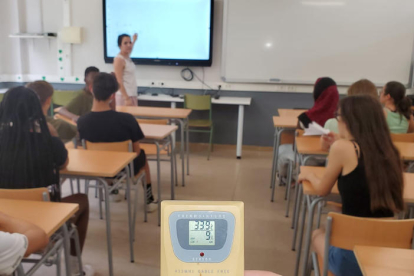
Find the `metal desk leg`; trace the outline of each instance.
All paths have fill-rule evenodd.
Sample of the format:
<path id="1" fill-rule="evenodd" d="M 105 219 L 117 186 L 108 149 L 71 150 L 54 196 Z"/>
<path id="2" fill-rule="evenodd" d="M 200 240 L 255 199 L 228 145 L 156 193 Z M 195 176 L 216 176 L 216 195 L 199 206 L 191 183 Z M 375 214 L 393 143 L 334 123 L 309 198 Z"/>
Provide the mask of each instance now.
<path id="1" fill-rule="evenodd" d="M 239 105 L 238 118 L 237 137 L 237 148 L 236 153 L 237 159 L 241 159 L 242 155 L 242 147 L 243 133 L 244 115 L 244 107 L 243 105 Z"/>
<path id="2" fill-rule="evenodd" d="M 297 188 L 298 189 L 296 201 L 296 206 L 294 224 L 294 229 L 292 245 L 292 251 L 295 251 L 296 245 L 297 232 L 299 219 L 300 211 L 300 203 L 302 198 L 303 192 L 303 188 L 301 184 L 299 184 Z"/>
<path id="3" fill-rule="evenodd" d="M 111 228 L 110 206 L 109 193 L 109 189 L 105 179 L 100 178 L 96 178 L 98 184 L 100 182 L 101 189 L 103 189 L 104 193 L 105 203 L 106 223 L 107 237 L 108 257 L 109 271 L 109 275 L 112 276 L 114 275 L 113 270 L 112 249 Z"/>
<path id="4" fill-rule="evenodd" d="M 277 144 L 277 137 L 278 129 L 276 126 L 274 136 L 273 153 L 272 168 L 271 175 L 271 179 L 270 188 L 274 187 L 273 186 L 274 181 L 275 177 L 275 161 L 277 153 L 276 151 L 277 149 L 276 142 Z"/>
<path id="5" fill-rule="evenodd" d="M 160 149 L 158 141 L 155 141 L 155 142 L 157 149 L 157 188 L 158 200 L 157 198 L 158 204 L 158 226 L 160 226 L 161 207 L 161 193 L 160 168 Z M 183 162 L 184 164 L 184 160 L 183 158 Z"/>
<path id="6" fill-rule="evenodd" d="M 303 270 L 302 275 L 305 276 L 307 273 L 307 268 L 309 257 L 310 248 L 311 242 L 311 236 L 313 227 L 313 223 L 314 215 L 315 208 L 318 204 L 324 198 L 320 197 L 316 197 L 311 203 L 309 209 L 309 215 L 307 225 L 305 241 L 304 259 L 303 266 Z"/>
<path id="7" fill-rule="evenodd" d="M 175 185 L 174 177 L 175 173 L 174 168 L 175 168 L 174 163 L 174 153 L 173 155 L 174 149 L 173 139 L 172 134 L 169 139 L 171 147 L 170 163 L 171 165 L 171 199 L 174 200 L 175 198 L 175 193 L 174 188 L 175 190 L 174 183 Z"/>
<path id="8" fill-rule="evenodd" d="M 176 136 L 175 131 L 172 135 L 173 138 L 172 138 L 174 146 L 175 148 L 176 142 Z M 174 109 L 176 108 L 176 102 L 171 102 L 171 108 Z M 171 123 L 171 125 L 175 125 L 175 123 Z"/>
<path id="9" fill-rule="evenodd" d="M 186 131 L 186 146 L 187 162 L 187 175 L 189 175 L 190 174 L 189 169 L 189 162 L 190 164 L 189 159 L 189 123 L 188 118 L 185 119 Z"/>
<path id="10" fill-rule="evenodd" d="M 277 154 L 275 158 L 274 166 L 273 179 L 271 184 L 272 186 L 272 191 L 271 200 L 272 202 L 274 201 L 275 185 L 276 187 L 275 181 L 276 183 L 276 178 L 278 162 L 278 153 L 280 144 L 280 140 L 281 134 L 286 130 L 282 128 L 282 129 L 279 130 L 277 134 L 276 151 Z"/>
<path id="11" fill-rule="evenodd" d="M 64 249 L 65 259 L 66 275 L 73 275 L 71 274 L 70 255 L 70 238 L 68 229 L 66 223 L 64 223 L 62 227 L 62 230 L 64 238 L 64 244 L 63 242 Z"/>
<path id="12" fill-rule="evenodd" d="M 184 179 L 185 171 L 184 151 L 185 141 L 185 124 L 183 121 L 183 120 L 178 119 L 176 120 L 180 123 L 181 135 L 181 143 L 180 148 L 181 148 L 180 152 L 180 156 L 182 161 L 182 185 L 184 188 L 185 184 L 185 177 Z"/>
<path id="13" fill-rule="evenodd" d="M 297 252 L 296 260 L 295 269 L 294 275 L 297 276 L 299 272 L 300 262 L 301 253 L 303 237 L 304 227 L 306 217 L 306 213 L 307 207 L 306 209 L 307 202 L 307 198 L 305 195 L 303 198 L 302 213 L 301 226 L 302 226 L 300 231 L 299 244 Z"/>
<path id="14" fill-rule="evenodd" d="M 133 243 L 134 239 L 133 232 L 132 218 L 131 203 L 131 177 L 130 179 L 131 174 L 129 165 L 125 167 L 127 176 L 126 181 L 126 191 L 128 210 L 128 219 L 129 233 L 130 253 L 130 260 L 132 264 L 134 261 L 134 252 Z"/>

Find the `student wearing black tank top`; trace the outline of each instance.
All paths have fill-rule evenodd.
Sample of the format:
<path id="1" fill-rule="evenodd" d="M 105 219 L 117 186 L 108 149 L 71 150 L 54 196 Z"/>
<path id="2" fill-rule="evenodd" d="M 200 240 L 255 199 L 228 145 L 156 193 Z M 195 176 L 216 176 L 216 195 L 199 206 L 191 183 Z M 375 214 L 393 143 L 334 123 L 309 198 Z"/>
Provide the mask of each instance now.
<path id="1" fill-rule="evenodd" d="M 348 215 L 362 217 L 392 217 L 395 213 L 404 209 L 403 195 L 403 170 L 399 153 L 392 143 L 390 132 L 385 119 L 382 108 L 378 100 L 366 95 L 348 97 L 341 100 L 337 114 L 339 134 L 341 138 L 331 146 L 328 158 L 328 163 L 325 174 L 321 179 L 312 174 L 303 174 L 299 175 L 299 181 L 309 180 L 319 195 L 328 195 L 338 180 L 338 187 L 343 204 L 342 213 Z M 362 275 L 353 252 L 335 247 L 331 247 L 329 251 L 329 269 L 335 276 L 348 275 Z M 320 256 L 324 255 L 325 232 L 321 228 L 313 232 L 313 245 L 315 250 Z"/>

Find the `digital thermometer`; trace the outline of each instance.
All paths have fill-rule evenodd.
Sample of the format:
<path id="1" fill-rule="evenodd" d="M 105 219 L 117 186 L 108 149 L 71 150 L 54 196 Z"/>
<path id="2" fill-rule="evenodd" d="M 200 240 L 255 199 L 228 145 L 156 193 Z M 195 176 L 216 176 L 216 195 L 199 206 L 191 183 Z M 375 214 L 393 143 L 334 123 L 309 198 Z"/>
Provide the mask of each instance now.
<path id="1" fill-rule="evenodd" d="M 161 230 L 161 276 L 198 276 L 211 275 L 244 276 L 244 202 L 173 201 L 162 201 L 161 206 L 162 219 Z"/>

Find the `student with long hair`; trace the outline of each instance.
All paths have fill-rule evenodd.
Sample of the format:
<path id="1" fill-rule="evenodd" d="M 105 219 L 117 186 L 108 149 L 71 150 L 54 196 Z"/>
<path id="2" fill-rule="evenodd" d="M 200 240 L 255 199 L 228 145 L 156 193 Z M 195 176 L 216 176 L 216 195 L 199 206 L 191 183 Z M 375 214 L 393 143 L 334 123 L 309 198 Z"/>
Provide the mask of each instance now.
<path id="1" fill-rule="evenodd" d="M 338 182 L 338 187 L 343 204 L 342 213 L 351 216 L 377 218 L 392 217 L 395 213 L 404 210 L 403 193 L 403 168 L 399 153 L 392 142 L 382 107 L 377 99 L 366 95 L 348 97 L 341 100 L 337 116 L 340 139 L 333 144 L 330 149 L 326 171 L 323 177 L 319 178 L 313 174 L 300 174 L 299 181 L 309 180 L 319 195 L 324 196 L 329 194 L 333 186 Z M 352 251 L 331 247 L 329 252 L 324 252 L 325 234 L 324 230 L 318 229 L 313 233 L 313 243 L 315 251 L 323 258 L 324 254 L 329 254 L 329 269 L 335 276 L 348 275 L 362 275 L 355 257 Z"/>
<path id="2" fill-rule="evenodd" d="M 72 221 L 77 226 L 80 242 L 82 249 L 85 241 L 89 217 L 89 205 L 87 196 L 83 194 L 75 194 L 64 198 L 60 198 L 59 171 L 68 165 L 68 153 L 62 141 L 57 137 L 51 135 L 37 94 L 32 89 L 20 86 L 8 90 L 5 94 L 3 100 L 0 104 L 0 188 L 7 189 L 19 189 L 45 187 L 49 187 L 52 200 L 79 204 L 79 208 Z M 75 273 L 78 269 L 75 246 L 71 243 L 71 255 L 72 268 Z M 92 266 L 84 265 L 84 275 L 93 275 Z"/>
<path id="3" fill-rule="evenodd" d="M 404 85 L 400 83 L 395 81 L 391 81 L 386 84 L 383 88 L 380 95 L 380 101 L 384 106 L 386 116 L 386 120 L 391 132 L 394 133 L 401 133 L 414 132 L 414 121 L 411 109 L 411 101 L 406 95 L 406 89 Z"/>
<path id="4" fill-rule="evenodd" d="M 339 95 L 335 81 L 328 77 L 322 77 L 317 80 L 314 86 L 313 94 L 314 104 L 312 108 L 298 116 L 298 126 L 301 128 L 307 128 L 311 122 L 315 122 L 322 126 L 324 125 L 327 120 L 334 118 L 334 114 L 339 100 Z M 279 179 L 286 177 L 287 173 L 288 160 L 294 161 L 293 144 L 284 144 L 279 147 L 279 151 L 278 158 L 279 158 L 278 165 Z M 314 165 L 318 165 L 322 162 L 313 163 Z"/>
<path id="5" fill-rule="evenodd" d="M 368 95 L 374 98 L 378 98 L 378 92 L 377 88 L 374 83 L 367 79 L 362 79 L 352 84 L 349 88 L 348 87 L 347 96 L 364 95 Z M 338 122 L 335 117 L 326 121 L 324 128 L 325 128 L 331 131 L 328 135 L 321 135 L 321 148 L 328 150 L 332 143 L 339 139 Z"/>

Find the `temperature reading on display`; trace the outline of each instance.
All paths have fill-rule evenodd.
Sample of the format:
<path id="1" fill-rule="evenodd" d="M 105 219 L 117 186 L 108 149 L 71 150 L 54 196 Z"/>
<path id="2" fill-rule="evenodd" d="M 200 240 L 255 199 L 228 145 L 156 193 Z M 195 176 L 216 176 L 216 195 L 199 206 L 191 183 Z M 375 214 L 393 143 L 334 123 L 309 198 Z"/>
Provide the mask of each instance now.
<path id="1" fill-rule="evenodd" d="M 196 221 L 189 221 L 189 244 L 192 245 L 203 245 L 201 246 L 209 245 L 214 246 L 215 244 L 215 221 L 198 220 Z"/>

